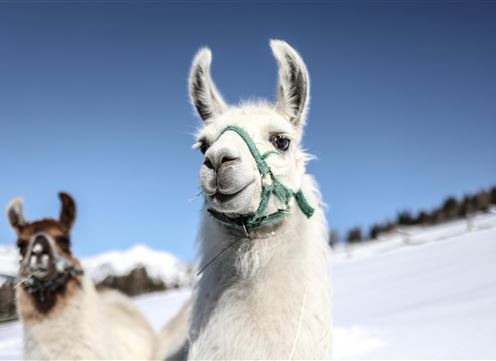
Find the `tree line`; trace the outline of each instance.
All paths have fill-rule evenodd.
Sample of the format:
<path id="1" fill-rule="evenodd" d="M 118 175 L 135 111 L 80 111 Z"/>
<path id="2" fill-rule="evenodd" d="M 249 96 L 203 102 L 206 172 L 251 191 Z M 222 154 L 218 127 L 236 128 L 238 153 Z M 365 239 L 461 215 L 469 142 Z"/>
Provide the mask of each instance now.
<path id="1" fill-rule="evenodd" d="M 491 206 L 496 206 L 496 185 L 488 190 L 484 189 L 474 194 L 468 194 L 459 199 L 455 197 L 451 196 L 445 199 L 441 205 L 429 211 L 422 210 L 414 214 L 408 210 L 400 211 L 394 221 L 389 221 L 373 224 L 366 233 L 360 226 L 356 226 L 347 231 L 344 240 L 348 243 L 356 243 L 368 240 L 373 240 L 378 238 L 380 234 L 390 232 L 401 226 L 413 226 L 417 225 L 424 226 L 434 225 L 454 220 L 466 218 L 478 212 L 488 212 Z M 338 231 L 331 230 L 329 242 L 331 246 L 337 243 L 341 240 Z"/>

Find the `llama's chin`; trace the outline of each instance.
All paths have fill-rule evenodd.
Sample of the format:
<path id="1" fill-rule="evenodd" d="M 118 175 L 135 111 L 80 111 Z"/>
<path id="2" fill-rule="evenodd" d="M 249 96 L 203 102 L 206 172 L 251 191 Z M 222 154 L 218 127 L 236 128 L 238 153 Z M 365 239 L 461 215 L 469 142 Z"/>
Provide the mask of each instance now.
<path id="1" fill-rule="evenodd" d="M 255 183 L 251 183 L 241 190 L 233 194 L 225 194 L 218 192 L 215 194 L 207 197 L 208 203 L 210 207 L 219 212 L 234 216 L 245 215 L 252 214 L 256 210 L 260 196 L 256 191 L 256 184 Z"/>
<path id="2" fill-rule="evenodd" d="M 21 279 L 26 278 L 31 278 L 31 277 L 43 282 L 47 282 L 55 278 L 58 274 L 54 266 L 50 265 L 50 267 L 46 268 L 42 267 L 38 267 L 33 269 L 31 268 L 27 268 L 19 272 L 19 276 Z"/>
<path id="3" fill-rule="evenodd" d="M 48 269 L 39 269 L 33 272 L 33 277 L 38 279 L 40 280 L 44 280 L 49 279 L 52 272 Z"/>

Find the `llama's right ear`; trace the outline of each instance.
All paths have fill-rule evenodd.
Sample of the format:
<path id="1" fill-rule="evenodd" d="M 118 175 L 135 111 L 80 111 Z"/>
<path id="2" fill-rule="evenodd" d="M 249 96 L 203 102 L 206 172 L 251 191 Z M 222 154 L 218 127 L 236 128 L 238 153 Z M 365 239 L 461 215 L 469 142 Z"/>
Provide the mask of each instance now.
<path id="1" fill-rule="evenodd" d="M 193 61 L 189 78 L 189 89 L 191 100 L 202 120 L 205 121 L 218 115 L 226 108 L 226 104 L 217 89 L 211 78 L 210 71 L 210 66 L 212 58 L 210 49 L 202 47 L 196 55 Z"/>
<path id="2" fill-rule="evenodd" d="M 69 194 L 62 192 L 58 193 L 62 204 L 60 215 L 59 222 L 66 227 L 67 231 L 71 229 L 76 217 L 76 207 L 75 203 L 73 199 Z"/>
<path id="3" fill-rule="evenodd" d="M 7 208 L 7 213 L 10 224 L 18 235 L 27 224 L 27 222 L 23 215 L 22 202 L 22 198 L 16 198 L 11 201 Z"/>

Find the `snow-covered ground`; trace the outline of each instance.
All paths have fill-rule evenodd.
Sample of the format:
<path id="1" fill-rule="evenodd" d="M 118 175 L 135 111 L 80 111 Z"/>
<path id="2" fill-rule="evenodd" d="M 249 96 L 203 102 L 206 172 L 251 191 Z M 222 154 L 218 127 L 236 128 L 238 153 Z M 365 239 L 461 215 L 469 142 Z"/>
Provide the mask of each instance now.
<path id="1" fill-rule="evenodd" d="M 352 251 L 351 257 L 342 251 L 335 254 L 333 271 L 334 289 L 335 357 L 340 358 L 383 359 L 387 358 L 432 359 L 446 358 L 455 359 L 469 359 L 496 358 L 496 215 L 480 215 L 474 221 L 473 230 L 468 232 L 465 220 L 425 229 L 408 230 L 411 234 L 408 247 L 403 244 L 404 236 L 391 237 L 390 239 L 362 246 Z"/>
<path id="2" fill-rule="evenodd" d="M 480 215 L 471 221 L 468 228 L 465 220 L 434 227 L 405 229 L 403 234 L 385 237 L 380 241 L 357 246 L 352 249 L 336 251 L 333 264 L 334 322 L 335 357 L 346 359 L 407 359 L 446 358 L 455 359 L 496 358 L 496 215 Z M 188 290 L 149 294 L 134 299 L 136 303 L 157 330 L 176 312 L 192 292 Z M 22 332 L 18 321 L 0 325 L 0 359 L 17 359 L 20 355 Z"/>

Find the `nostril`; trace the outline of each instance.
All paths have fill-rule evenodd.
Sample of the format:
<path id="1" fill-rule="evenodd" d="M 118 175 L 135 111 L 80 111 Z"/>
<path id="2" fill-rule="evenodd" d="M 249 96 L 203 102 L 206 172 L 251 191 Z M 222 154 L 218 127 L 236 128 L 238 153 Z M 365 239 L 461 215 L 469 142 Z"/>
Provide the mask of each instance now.
<path id="1" fill-rule="evenodd" d="M 224 166 L 228 165 L 238 160 L 238 158 L 236 158 L 228 156 L 223 156 L 221 160 L 221 165 Z"/>
<path id="2" fill-rule="evenodd" d="M 214 167 L 209 158 L 205 158 L 204 163 L 203 163 L 206 167 L 210 169 L 214 169 Z"/>

